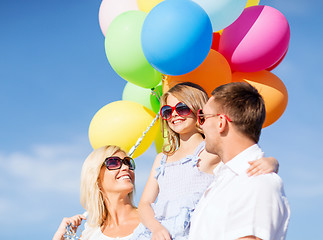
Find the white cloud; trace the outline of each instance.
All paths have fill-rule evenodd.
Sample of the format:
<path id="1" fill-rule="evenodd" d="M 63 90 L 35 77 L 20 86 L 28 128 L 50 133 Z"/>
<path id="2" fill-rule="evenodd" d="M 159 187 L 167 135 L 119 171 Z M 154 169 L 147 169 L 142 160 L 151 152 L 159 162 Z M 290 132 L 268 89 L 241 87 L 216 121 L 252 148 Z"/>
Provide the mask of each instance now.
<path id="1" fill-rule="evenodd" d="M 51 219 L 56 215 L 60 215 L 64 212 L 68 213 L 73 209 L 69 206 L 74 206 L 75 209 L 79 208 L 79 185 L 81 168 L 84 160 L 91 150 L 86 137 L 77 139 L 65 144 L 36 144 L 28 151 L 17 151 L 6 154 L 4 150 L 0 151 L 0 216 L 7 216 L 0 219 L 0 224 L 9 228 L 13 225 L 29 223 L 40 224 Z"/>
<path id="2" fill-rule="evenodd" d="M 79 203 L 79 183 L 82 164 L 87 156 L 92 150 L 86 137 L 78 139 L 75 139 L 65 144 L 36 144 L 27 151 L 18 151 L 7 153 L 3 150 L 0 150 L 0 215 L 7 218 L 0 218 L 0 224 L 7 226 L 14 224 L 22 224 L 25 222 L 36 224 L 40 224 L 51 219 L 60 219 L 65 216 L 76 214 L 79 211 L 83 211 Z M 136 159 L 136 188 L 135 203 L 138 204 L 156 154 L 153 144 L 144 154 Z M 58 223 L 48 223 L 55 226 Z"/>
<path id="3" fill-rule="evenodd" d="M 84 141 L 76 140 L 75 142 L 64 145 L 59 144 L 47 145 L 43 144 L 33 146 L 30 152 L 15 152 L 5 155 L 3 152 L 0 156 L 0 171 L 4 171 L 9 179 L 13 179 L 11 183 L 23 183 L 25 189 L 36 191 L 42 191 L 56 193 L 73 194 L 78 193 L 80 172 L 83 161 L 90 150 Z M 15 190 L 19 189 L 19 185 L 15 184 L 10 186 Z"/>

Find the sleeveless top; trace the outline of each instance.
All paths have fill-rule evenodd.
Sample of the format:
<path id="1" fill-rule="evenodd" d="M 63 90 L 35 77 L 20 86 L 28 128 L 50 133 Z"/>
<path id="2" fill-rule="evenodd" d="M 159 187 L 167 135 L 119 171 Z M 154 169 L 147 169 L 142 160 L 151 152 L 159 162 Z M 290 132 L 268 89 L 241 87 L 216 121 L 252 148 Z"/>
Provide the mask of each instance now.
<path id="1" fill-rule="evenodd" d="M 127 236 L 123 237 L 114 237 L 116 238 L 109 237 L 103 234 L 100 227 L 95 228 L 91 227 L 90 227 L 86 224 L 85 223 L 85 227 L 84 231 L 83 231 L 80 239 L 83 240 L 130 240 L 133 235 L 133 233 Z M 136 232 L 136 229 L 135 230 Z"/>
<path id="2" fill-rule="evenodd" d="M 156 170 L 156 178 L 159 185 L 159 193 L 156 202 L 151 205 L 155 213 L 155 217 L 169 232 L 173 240 L 183 240 L 188 238 L 191 216 L 199 200 L 204 192 L 214 179 L 214 176 L 203 172 L 198 169 L 197 164 L 199 159 L 199 155 L 205 146 L 205 142 L 202 142 L 196 149 L 193 155 L 189 155 L 179 161 L 166 163 L 167 156 L 163 154 L 160 165 Z M 142 224 L 140 224 L 138 228 L 135 230 L 131 239 L 138 239 L 142 240 L 147 239 L 151 239 L 151 231 Z"/>

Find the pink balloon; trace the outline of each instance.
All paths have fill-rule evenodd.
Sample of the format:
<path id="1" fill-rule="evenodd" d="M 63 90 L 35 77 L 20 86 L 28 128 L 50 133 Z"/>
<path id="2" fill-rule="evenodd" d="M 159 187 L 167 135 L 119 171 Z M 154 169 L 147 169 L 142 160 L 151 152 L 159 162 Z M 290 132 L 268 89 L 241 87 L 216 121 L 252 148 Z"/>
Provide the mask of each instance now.
<path id="1" fill-rule="evenodd" d="M 101 30 L 104 36 L 105 36 L 108 27 L 114 18 L 121 14 L 121 13 L 132 10 L 138 10 L 137 1 L 135 0 L 103 0 L 101 3 L 99 11 L 99 22 Z"/>
<path id="2" fill-rule="evenodd" d="M 282 13 L 275 9 L 269 6 L 253 6 L 245 9 L 236 21 L 226 28 L 224 29 L 220 39 L 219 52 L 226 57 L 231 67 L 232 71 L 247 72 L 254 72 L 263 70 L 269 68 L 282 58 L 288 47 L 290 38 L 290 30 L 288 22 Z"/>
<path id="3" fill-rule="evenodd" d="M 274 69 L 282 62 L 286 55 L 288 51 L 288 47 L 286 51 L 284 54 L 278 61 L 279 62 L 277 62 L 273 65 L 265 70 L 269 71 L 272 71 Z"/>

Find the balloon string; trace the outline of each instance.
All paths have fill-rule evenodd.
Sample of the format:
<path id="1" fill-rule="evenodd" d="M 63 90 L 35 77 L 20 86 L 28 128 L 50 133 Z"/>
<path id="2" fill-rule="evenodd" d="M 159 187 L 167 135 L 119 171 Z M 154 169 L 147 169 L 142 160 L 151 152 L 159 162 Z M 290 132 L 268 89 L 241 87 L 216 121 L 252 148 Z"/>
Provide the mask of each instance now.
<path id="1" fill-rule="evenodd" d="M 157 90 L 154 88 L 151 89 L 151 94 L 157 97 L 157 98 L 160 103 L 161 95 L 159 91 L 155 91 Z"/>
<path id="2" fill-rule="evenodd" d="M 136 143 L 130 150 L 128 154 L 131 158 L 134 152 L 140 144 L 142 141 L 147 132 L 148 132 L 155 123 L 159 117 L 159 113 L 158 113 L 151 123 L 147 128 L 145 132 L 143 132 L 143 135 L 138 139 Z"/>

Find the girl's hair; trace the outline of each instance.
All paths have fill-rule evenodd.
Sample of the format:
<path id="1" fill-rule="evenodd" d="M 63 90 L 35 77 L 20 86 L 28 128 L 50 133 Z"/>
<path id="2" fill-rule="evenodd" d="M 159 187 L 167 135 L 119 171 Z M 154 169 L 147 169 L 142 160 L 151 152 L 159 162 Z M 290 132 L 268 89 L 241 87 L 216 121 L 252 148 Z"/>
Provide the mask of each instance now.
<path id="1" fill-rule="evenodd" d="M 82 206 L 86 209 L 88 213 L 87 222 L 90 227 L 96 227 L 101 226 L 104 222 L 108 215 L 108 211 L 104 200 L 104 196 L 99 186 L 99 176 L 101 168 L 103 167 L 104 161 L 107 157 L 113 156 L 117 152 L 122 152 L 126 153 L 117 146 L 106 146 L 96 149 L 88 156 L 83 165 L 81 173 L 81 178 L 80 199 Z M 132 205 L 133 203 L 133 192 L 128 194 Z"/>
<path id="2" fill-rule="evenodd" d="M 187 105 L 191 110 L 192 114 L 196 117 L 197 115 L 197 111 L 202 108 L 208 100 L 208 96 L 204 89 L 198 85 L 190 82 L 184 82 L 174 86 L 165 93 L 163 95 L 161 99 L 161 106 L 165 105 L 167 101 L 168 96 L 171 95 L 177 98 L 181 102 Z M 161 127 L 164 139 L 167 137 L 168 143 L 165 144 L 163 148 L 163 153 L 167 155 L 172 155 L 178 148 L 180 143 L 179 138 L 179 134 L 173 131 L 168 125 L 167 121 L 166 121 L 161 118 Z M 198 130 L 202 135 L 202 131 L 197 122 L 196 126 Z M 165 135 L 165 129 L 167 133 L 165 137 Z"/>

